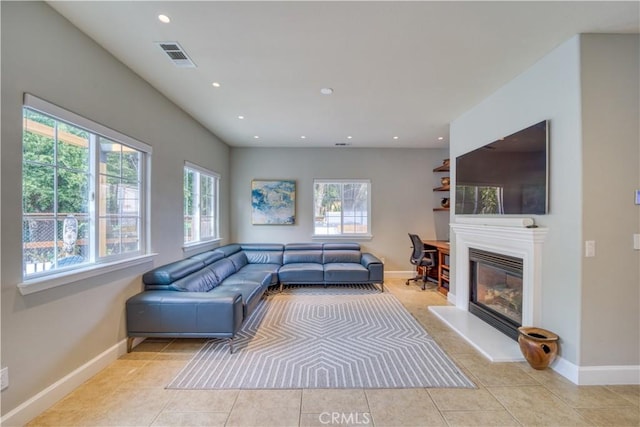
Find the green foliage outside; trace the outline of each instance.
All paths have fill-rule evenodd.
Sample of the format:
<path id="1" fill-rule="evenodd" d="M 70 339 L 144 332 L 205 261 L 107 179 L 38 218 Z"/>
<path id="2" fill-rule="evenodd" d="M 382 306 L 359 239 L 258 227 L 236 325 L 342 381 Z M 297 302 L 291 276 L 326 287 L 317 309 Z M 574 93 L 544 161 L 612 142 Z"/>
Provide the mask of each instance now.
<path id="1" fill-rule="evenodd" d="M 24 255 L 25 262 L 42 262 L 55 260 L 58 244 L 62 239 L 62 227 L 64 219 L 70 214 L 78 220 L 78 240 L 88 239 L 91 178 L 91 143 L 99 139 L 99 162 L 100 190 L 104 197 L 105 204 L 99 211 L 105 212 L 111 228 L 107 233 L 111 236 L 120 229 L 123 201 L 123 197 L 138 197 L 140 177 L 140 153 L 114 142 L 92 135 L 88 131 L 25 108 L 24 117 L 26 123 L 23 135 L 23 173 L 22 178 L 24 223 L 23 227 Z M 75 247 L 75 254 L 82 255 L 85 248 Z M 140 206 L 135 199 L 130 205 Z"/>

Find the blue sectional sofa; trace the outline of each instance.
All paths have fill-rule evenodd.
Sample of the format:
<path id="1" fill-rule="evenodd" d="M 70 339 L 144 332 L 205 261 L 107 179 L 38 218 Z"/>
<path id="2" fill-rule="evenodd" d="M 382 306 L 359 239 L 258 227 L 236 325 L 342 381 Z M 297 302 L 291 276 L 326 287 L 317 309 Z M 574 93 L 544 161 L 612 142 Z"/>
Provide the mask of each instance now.
<path id="1" fill-rule="evenodd" d="M 384 292 L 384 266 L 378 258 L 369 253 L 362 253 L 358 243 L 293 243 L 289 244 L 231 244 L 155 268 L 143 275 L 144 291 L 128 299 L 126 309 L 128 342 L 127 347 L 130 352 L 135 337 L 180 337 L 195 338 L 199 337 L 228 339 L 232 351 L 232 340 L 244 321 L 254 310 L 260 299 L 271 286 L 294 284 L 326 285 L 331 284 L 378 284 Z"/>

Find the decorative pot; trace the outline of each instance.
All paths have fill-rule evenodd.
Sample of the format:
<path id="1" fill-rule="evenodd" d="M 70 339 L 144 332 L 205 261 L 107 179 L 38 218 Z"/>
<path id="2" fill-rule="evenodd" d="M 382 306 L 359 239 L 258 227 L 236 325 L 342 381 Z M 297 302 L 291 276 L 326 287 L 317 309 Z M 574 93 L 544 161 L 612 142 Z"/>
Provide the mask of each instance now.
<path id="1" fill-rule="evenodd" d="M 442 198 L 441 203 L 441 207 L 445 208 L 449 208 L 450 206 L 450 199 L 448 198 Z"/>
<path id="2" fill-rule="evenodd" d="M 445 187 L 449 186 L 450 184 L 450 177 L 442 177 L 441 180 L 441 185 Z"/>
<path id="3" fill-rule="evenodd" d="M 558 342 L 559 337 L 555 334 L 547 330 L 534 327 L 518 327 L 520 333 L 518 337 L 518 342 L 523 355 L 532 368 L 539 370 L 546 369 L 552 363 L 556 356 L 558 351 Z"/>

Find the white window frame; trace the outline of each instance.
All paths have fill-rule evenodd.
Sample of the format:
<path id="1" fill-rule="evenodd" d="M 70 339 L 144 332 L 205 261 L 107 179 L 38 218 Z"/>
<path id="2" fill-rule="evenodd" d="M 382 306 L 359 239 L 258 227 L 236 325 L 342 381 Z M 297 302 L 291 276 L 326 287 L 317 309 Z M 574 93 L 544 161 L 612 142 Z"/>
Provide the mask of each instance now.
<path id="1" fill-rule="evenodd" d="M 23 107 L 85 130 L 89 133 L 135 149 L 141 153 L 140 190 L 139 201 L 140 205 L 139 250 L 122 254 L 117 256 L 100 257 L 95 254 L 95 248 L 89 249 L 92 252 L 90 262 L 81 264 L 76 267 L 68 267 L 40 272 L 35 274 L 25 275 L 25 269 L 22 265 L 22 282 L 18 284 L 19 291 L 24 295 L 68 284 L 92 277 L 153 261 L 154 253 L 149 253 L 150 245 L 150 170 L 152 151 L 151 146 L 42 99 L 27 93 L 24 93 Z M 99 199 L 99 175 L 96 171 L 98 162 L 98 146 L 90 148 L 91 155 L 90 164 L 93 196 L 89 203 L 90 212 L 92 216 L 92 246 L 98 245 L 98 240 L 95 230 L 97 219 L 96 207 Z M 92 136 L 92 145 L 98 144 Z"/>
<path id="2" fill-rule="evenodd" d="M 220 174 L 207 169 L 185 160 L 183 171 L 183 178 L 188 170 L 214 179 L 214 184 L 212 187 L 213 192 L 212 196 L 214 217 L 214 225 L 213 223 L 214 236 L 203 238 L 199 235 L 199 231 L 197 239 L 189 242 L 185 242 L 186 236 L 184 225 L 185 218 L 183 214 L 183 251 L 186 253 L 194 253 L 201 249 L 209 247 L 221 241 L 220 234 L 220 217 L 219 213 L 220 197 Z M 199 202 L 200 197 L 197 197 L 198 203 L 196 207 L 192 223 L 198 223 L 195 229 L 199 229 L 199 220 L 201 209 Z M 200 179 L 196 180 L 196 187 L 199 187 Z M 186 194 L 183 193 L 183 206 Z M 184 206 L 183 211 L 184 214 Z"/>
<path id="3" fill-rule="evenodd" d="M 371 208 L 372 202 L 372 185 L 370 179 L 323 179 L 317 178 L 313 180 L 312 195 L 312 223 L 313 231 L 312 238 L 326 240 L 334 239 L 339 240 L 371 240 L 373 236 L 372 231 L 372 212 Z M 315 234 L 315 187 L 317 183 L 332 184 L 361 184 L 365 183 L 368 187 L 367 198 L 367 233 L 352 233 L 330 234 Z M 341 217 L 341 223 L 343 223 L 343 219 Z"/>

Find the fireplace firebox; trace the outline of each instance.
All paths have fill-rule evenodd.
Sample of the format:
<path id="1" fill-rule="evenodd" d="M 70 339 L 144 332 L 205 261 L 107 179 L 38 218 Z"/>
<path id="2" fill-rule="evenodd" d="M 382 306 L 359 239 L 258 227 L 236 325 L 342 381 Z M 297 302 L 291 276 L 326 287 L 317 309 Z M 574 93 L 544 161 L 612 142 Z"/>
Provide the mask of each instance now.
<path id="1" fill-rule="evenodd" d="M 522 326 L 523 304 L 523 259 L 473 248 L 469 248 L 470 276 L 469 311 L 513 339 L 518 340 L 518 327 Z"/>

